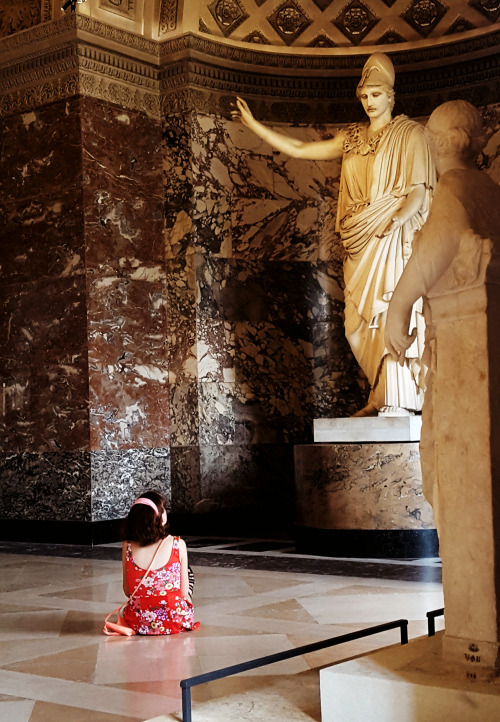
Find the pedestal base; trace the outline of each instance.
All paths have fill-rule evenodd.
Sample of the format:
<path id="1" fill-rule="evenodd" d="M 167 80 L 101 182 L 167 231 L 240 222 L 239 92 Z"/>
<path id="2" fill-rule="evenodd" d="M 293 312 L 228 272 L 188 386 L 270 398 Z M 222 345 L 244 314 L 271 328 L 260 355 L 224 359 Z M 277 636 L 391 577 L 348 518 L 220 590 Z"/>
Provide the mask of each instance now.
<path id="1" fill-rule="evenodd" d="M 446 664 L 441 654 L 443 636 L 442 632 L 434 637 L 417 639 L 404 646 L 394 646 L 366 656 L 321 670 L 320 679 L 322 722 L 412 722 L 495 722 L 500 721 L 500 681 L 498 677 L 486 682 L 474 678 L 474 672 L 463 667 Z"/>
<path id="2" fill-rule="evenodd" d="M 417 417 L 386 419 L 382 417 L 368 418 L 324 419 L 315 421 L 315 436 L 321 426 L 331 442 L 295 446 L 296 532 L 296 545 L 299 552 L 345 557 L 363 557 L 372 558 L 433 557 L 438 555 L 437 535 L 434 526 L 431 507 L 423 497 L 418 439 L 421 419 Z"/>

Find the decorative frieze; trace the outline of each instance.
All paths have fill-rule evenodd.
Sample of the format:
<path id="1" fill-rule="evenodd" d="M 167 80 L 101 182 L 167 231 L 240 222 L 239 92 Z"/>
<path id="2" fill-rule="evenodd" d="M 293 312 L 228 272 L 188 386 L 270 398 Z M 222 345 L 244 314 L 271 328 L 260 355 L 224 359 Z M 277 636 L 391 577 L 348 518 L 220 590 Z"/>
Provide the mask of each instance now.
<path id="1" fill-rule="evenodd" d="M 354 103 L 354 79 L 359 76 L 366 57 L 360 54 L 293 54 L 269 52 L 264 49 L 268 40 L 257 28 L 247 38 L 253 43 L 248 48 L 236 47 L 189 33 L 160 43 L 104 24 L 80 14 L 72 14 L 0 40 L 0 56 L 5 60 L 0 69 L 0 115 L 6 115 L 23 111 L 79 93 L 121 104 L 127 108 L 139 110 L 157 118 L 174 108 L 189 106 L 196 99 L 195 107 L 210 107 L 212 112 L 224 115 L 230 114 L 230 101 L 237 93 L 261 97 L 269 108 L 278 99 L 284 103 L 303 101 L 310 106 L 311 118 L 317 120 L 330 110 L 339 119 L 350 110 L 346 104 Z M 432 95 L 450 93 L 459 88 L 463 98 L 470 88 L 481 86 L 485 103 L 498 102 L 499 32 L 391 54 L 397 70 L 399 65 L 415 68 L 413 72 L 397 72 L 397 92 L 419 103 L 422 96 L 428 105 L 434 102 Z M 298 3 L 284 2 L 275 10 L 276 23 L 281 22 L 281 31 L 298 31 L 299 25 L 292 25 L 291 15 L 285 23 L 277 11 L 300 8 Z M 326 48 L 331 45 L 327 36 L 319 35 L 310 43 L 313 48 Z M 402 37 L 393 29 L 386 31 L 385 43 L 399 43 Z M 359 0 L 353 0 L 344 10 L 354 10 L 363 4 Z M 316 100 L 322 106 L 313 107 Z"/>

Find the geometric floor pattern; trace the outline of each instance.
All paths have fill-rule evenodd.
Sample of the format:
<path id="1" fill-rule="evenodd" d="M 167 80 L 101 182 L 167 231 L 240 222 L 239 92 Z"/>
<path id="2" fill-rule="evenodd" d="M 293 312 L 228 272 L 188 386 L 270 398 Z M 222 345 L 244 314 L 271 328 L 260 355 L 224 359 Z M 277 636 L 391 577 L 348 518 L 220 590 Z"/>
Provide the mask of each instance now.
<path id="1" fill-rule="evenodd" d="M 59 556 L 52 546 L 49 553 L 19 553 L 12 549 L 1 552 L 0 605 L 0 721 L 5 722 L 162 722 L 181 720 L 180 679 L 402 617 L 409 619 L 410 638 L 426 634 L 426 611 L 444 606 L 440 581 L 409 581 L 403 573 L 403 579 L 373 577 L 366 574 L 312 573 L 272 569 L 276 553 L 268 555 L 267 569 L 246 568 L 252 564 L 227 563 L 227 557 L 205 542 L 205 556 L 195 553 L 204 547 L 194 541 L 191 561 L 196 579 L 194 600 L 196 617 L 202 624 L 196 632 L 166 637 L 105 637 L 102 633 L 103 618 L 123 600 L 120 563 L 117 559 Z M 260 722 L 320 722 L 318 669 L 398 641 L 398 629 L 377 636 L 320 651 L 199 686 L 192 691 L 194 722 L 229 722 L 233 720 Z M 110 557 L 117 557 L 118 546 L 109 545 Z M 210 564 L 197 564 L 211 553 Z M 303 556 L 305 571 L 309 559 Z"/>

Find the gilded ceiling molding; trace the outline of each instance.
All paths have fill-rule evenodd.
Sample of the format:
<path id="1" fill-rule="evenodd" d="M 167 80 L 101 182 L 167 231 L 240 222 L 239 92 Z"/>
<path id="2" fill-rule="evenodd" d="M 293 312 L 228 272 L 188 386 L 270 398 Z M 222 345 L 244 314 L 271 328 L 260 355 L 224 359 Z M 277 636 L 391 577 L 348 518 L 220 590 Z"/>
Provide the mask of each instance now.
<path id="1" fill-rule="evenodd" d="M 358 75 L 358 68 L 362 68 L 371 49 L 367 49 L 365 54 L 347 52 L 343 54 L 320 54 L 300 55 L 283 52 L 267 52 L 254 47 L 242 48 L 192 34 L 187 34 L 178 38 L 162 41 L 160 45 L 160 57 L 163 61 L 171 55 L 184 51 L 195 51 L 206 56 L 210 56 L 221 64 L 230 61 L 235 63 L 266 68 L 284 68 L 292 70 L 319 70 L 339 72 L 354 76 Z M 409 66 L 423 64 L 427 66 L 431 63 L 437 66 L 443 61 L 465 60 L 465 56 L 475 57 L 491 50 L 498 52 L 500 47 L 500 31 L 482 34 L 453 42 L 395 51 L 387 49 L 395 65 Z"/>

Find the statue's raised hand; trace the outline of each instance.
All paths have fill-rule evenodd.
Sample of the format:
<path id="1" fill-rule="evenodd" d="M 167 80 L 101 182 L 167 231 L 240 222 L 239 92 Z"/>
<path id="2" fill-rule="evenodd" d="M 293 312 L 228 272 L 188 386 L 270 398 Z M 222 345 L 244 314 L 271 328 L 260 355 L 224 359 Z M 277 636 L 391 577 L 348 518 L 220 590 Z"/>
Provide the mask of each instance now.
<path id="1" fill-rule="evenodd" d="M 237 109 L 232 111 L 232 116 L 234 120 L 240 120 L 245 126 L 250 127 L 254 119 L 252 114 L 249 108 L 247 103 L 241 98 L 237 96 L 236 103 Z"/>

